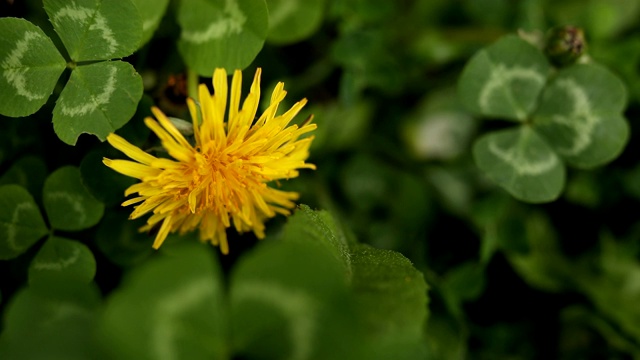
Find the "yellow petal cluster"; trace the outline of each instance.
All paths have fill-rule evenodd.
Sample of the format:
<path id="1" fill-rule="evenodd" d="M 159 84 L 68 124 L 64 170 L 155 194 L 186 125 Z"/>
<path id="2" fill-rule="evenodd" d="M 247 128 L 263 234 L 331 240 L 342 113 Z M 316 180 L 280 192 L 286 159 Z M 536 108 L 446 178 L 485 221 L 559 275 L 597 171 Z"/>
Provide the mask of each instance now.
<path id="1" fill-rule="evenodd" d="M 239 70 L 235 70 L 229 90 L 225 69 L 216 69 L 213 78 L 214 95 L 210 93 L 206 85 L 201 84 L 198 89 L 198 103 L 190 98 L 187 103 L 192 118 L 194 141 L 190 143 L 173 124 L 169 118 L 157 108 L 152 108 L 153 117 L 146 118 L 145 123 L 158 137 L 171 158 L 160 158 L 147 153 L 115 134 L 111 134 L 106 138 L 110 144 L 128 156 L 133 161 L 104 159 L 104 164 L 120 173 L 141 180 L 126 190 L 125 196 L 137 195 L 121 204 L 125 206 L 137 204 L 130 217 L 134 219 L 152 212 L 142 232 L 160 226 L 152 247 L 158 249 L 171 231 L 183 233 L 199 228 L 200 239 L 218 246 L 225 255 L 229 250 L 225 230 L 233 225 L 238 232 L 253 231 L 258 238 L 264 238 L 265 220 L 279 214 L 288 215 L 298 199 L 298 193 L 278 190 L 269 186 L 270 182 L 297 177 L 299 168 L 315 169 L 315 165 L 304 162 L 308 157 L 312 136 L 299 139 L 302 135 L 315 129 L 317 125 L 307 122 L 301 126 L 289 124 L 306 103 L 306 99 L 297 102 L 287 111 L 278 115 L 277 108 L 286 95 L 283 83 L 278 83 L 272 94 L 269 107 L 257 118 L 260 95 L 260 68 L 256 72 L 249 93 L 240 108 L 242 75 Z"/>

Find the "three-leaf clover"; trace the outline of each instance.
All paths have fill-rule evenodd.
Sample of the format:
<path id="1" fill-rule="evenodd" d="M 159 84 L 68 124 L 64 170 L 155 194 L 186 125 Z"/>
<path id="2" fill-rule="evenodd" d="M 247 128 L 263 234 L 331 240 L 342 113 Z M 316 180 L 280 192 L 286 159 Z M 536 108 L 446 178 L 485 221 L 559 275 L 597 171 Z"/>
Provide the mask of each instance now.
<path id="1" fill-rule="evenodd" d="M 12 259 L 24 253 L 39 240 L 48 234 L 47 239 L 31 262 L 29 270 L 29 283 L 47 284 L 56 281 L 76 281 L 87 283 L 92 281 L 96 271 L 96 263 L 92 253 L 85 244 L 54 235 L 54 231 L 79 231 L 93 226 L 99 222 L 104 212 L 104 205 L 91 196 L 81 183 L 80 172 L 77 167 L 65 166 L 51 173 L 45 181 L 42 192 L 42 200 L 49 226 L 45 222 L 37 204 L 29 192 L 23 187 L 14 183 L 0 186 L 0 259 Z"/>
<path id="2" fill-rule="evenodd" d="M 488 133 L 476 141 L 473 148 L 473 154 L 479 168 L 491 179 L 518 199 L 535 203 L 552 201 L 560 195 L 565 183 L 565 164 L 578 168 L 592 168 L 609 162 L 620 154 L 628 139 L 629 131 L 627 123 L 622 114 L 626 101 L 626 90 L 621 80 L 606 68 L 593 63 L 577 64 L 558 70 L 552 69 L 541 51 L 532 45 L 515 36 L 506 36 L 473 56 L 464 69 L 458 84 L 459 97 L 466 107 L 478 115 L 509 120 L 518 123 L 517 127 Z"/>
<path id="3" fill-rule="evenodd" d="M 81 133 L 93 134 L 103 141 L 109 133 L 121 127 L 131 118 L 142 95 L 142 79 L 130 64 L 116 59 L 131 55 L 140 45 L 143 25 L 137 7 L 129 0 L 120 1 L 88 0 L 44 0 L 44 7 L 55 30 L 65 47 L 69 58 L 67 62 L 48 36 L 37 26 L 23 19 L 11 18 L 0 18 L 0 69 L 0 114 L 16 117 L 31 115 L 46 103 L 64 69 L 69 68 L 72 74 L 60 95 L 53 111 L 53 121 L 54 129 L 59 138 L 67 144 L 74 145 Z"/>

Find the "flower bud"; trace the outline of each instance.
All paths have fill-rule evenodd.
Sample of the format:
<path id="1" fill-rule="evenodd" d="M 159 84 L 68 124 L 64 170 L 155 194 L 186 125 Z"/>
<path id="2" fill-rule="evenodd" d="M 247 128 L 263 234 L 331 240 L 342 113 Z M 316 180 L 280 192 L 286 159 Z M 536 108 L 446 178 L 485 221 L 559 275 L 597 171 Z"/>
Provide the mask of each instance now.
<path id="1" fill-rule="evenodd" d="M 549 32 L 545 48 L 545 53 L 548 58 L 554 65 L 562 67 L 574 64 L 584 53 L 586 49 L 586 43 L 582 29 L 574 26 L 562 26 L 553 28 Z"/>

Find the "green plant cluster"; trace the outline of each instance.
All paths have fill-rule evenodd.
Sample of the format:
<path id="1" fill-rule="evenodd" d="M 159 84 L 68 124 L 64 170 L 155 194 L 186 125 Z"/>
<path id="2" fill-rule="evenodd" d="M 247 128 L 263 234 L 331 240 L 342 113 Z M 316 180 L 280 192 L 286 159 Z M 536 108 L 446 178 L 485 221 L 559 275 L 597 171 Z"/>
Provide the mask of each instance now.
<path id="1" fill-rule="evenodd" d="M 640 0 L 404 0 L 400 1 L 348 0 L 29 0 L 0 2 L 0 359 L 640 359 L 640 223 L 634 211 L 640 204 L 640 169 L 637 120 L 640 104 Z M 197 240 L 197 234 L 171 234 L 159 251 L 151 248 L 156 230 L 138 232 L 145 219 L 128 220 L 130 209 L 121 207 L 125 189 L 136 182 L 102 165 L 103 156 L 114 160 L 124 156 L 103 141 L 113 131 L 143 150 L 161 154 L 159 141 L 142 123 L 154 105 L 178 122 L 190 118 L 185 101 L 218 67 L 244 70 L 244 90 L 257 66 L 263 69 L 262 109 L 277 81 L 284 81 L 288 94 L 282 109 L 305 97 L 310 102 L 294 120 L 301 122 L 313 113 L 317 127 L 309 161 L 318 168 L 275 186 L 300 193 L 300 204 L 291 216 L 270 219 L 265 240 L 228 230 L 230 255 Z"/>

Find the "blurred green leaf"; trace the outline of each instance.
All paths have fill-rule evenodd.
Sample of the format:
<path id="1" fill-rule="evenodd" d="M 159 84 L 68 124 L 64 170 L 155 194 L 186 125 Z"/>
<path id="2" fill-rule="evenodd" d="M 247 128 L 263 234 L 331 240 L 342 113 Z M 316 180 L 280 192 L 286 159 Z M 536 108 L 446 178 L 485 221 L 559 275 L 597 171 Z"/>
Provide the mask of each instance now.
<path id="1" fill-rule="evenodd" d="M 354 244 L 352 248 L 351 259 L 353 274 L 351 285 L 355 294 L 358 312 L 362 315 L 377 353 L 381 358 L 396 359 L 416 359 L 424 356 L 423 329 L 428 316 L 427 307 L 428 300 L 427 295 L 428 287 L 421 272 L 414 268 L 410 261 L 398 252 L 387 250 L 377 249 L 364 244 Z"/>
<path id="2" fill-rule="evenodd" d="M 546 4 L 546 0 L 522 0 L 517 3 L 517 19 L 518 28 L 528 32 L 537 31 L 545 31 L 548 25 L 547 22 Z"/>
<path id="3" fill-rule="evenodd" d="M 236 69 L 243 69 L 251 63 L 263 46 L 268 30 L 268 13 L 265 0 L 188 0 L 179 2 L 177 20 L 182 30 L 178 44 L 178 48 L 187 66 L 194 70 L 201 76 L 212 77 L 215 68 L 225 68 L 229 74 Z"/>
<path id="4" fill-rule="evenodd" d="M 506 21 L 510 16 L 509 12 L 510 4 L 508 0 L 465 0 L 462 7 L 467 14 L 476 22 L 485 25 L 500 26 L 504 26 Z"/>
<path id="5" fill-rule="evenodd" d="M 132 0 L 133 3 L 137 8 L 142 19 L 142 38 L 139 45 L 140 48 L 151 39 L 154 33 L 160 24 L 160 23 L 169 3 L 169 0 Z"/>
<path id="6" fill-rule="evenodd" d="M 372 3 L 374 2 L 359 0 L 346 0 L 342 1 L 329 3 L 332 13 L 343 18 L 343 22 L 348 26 L 352 26 L 355 24 L 368 24 L 378 22 L 382 22 L 388 19 L 393 15 L 398 13 L 398 3 L 392 2 Z"/>
<path id="7" fill-rule="evenodd" d="M 17 185 L 4 185 L 0 187 L 0 259 L 11 259 L 16 257 L 21 254 L 34 244 L 37 240 L 43 237 L 48 231 L 47 227 L 42 217 L 39 209 L 32 197 L 25 189 Z"/>
<path id="8" fill-rule="evenodd" d="M 129 55 L 137 49 L 141 39 L 142 22 L 137 7 L 129 0 L 110 1 L 106 0 L 76 0 L 72 2 L 61 0 L 43 0 L 44 7 L 56 32 L 60 37 L 73 61 L 77 62 L 84 61 L 105 60 L 124 57 Z"/>
<path id="9" fill-rule="evenodd" d="M 622 114 L 626 101 L 626 90 L 621 80 L 604 67 L 593 64 L 578 64 L 562 70 L 554 77 L 545 89 L 540 100 L 539 107 L 534 116 L 534 127 L 553 149 L 571 165 L 582 168 L 590 168 L 609 162 L 621 153 L 628 140 L 629 128 Z"/>
<path id="10" fill-rule="evenodd" d="M 525 254 L 508 251 L 506 255 L 511 264 L 521 277 L 532 286 L 551 292 L 556 292 L 564 290 L 572 284 L 573 278 L 578 276 L 573 264 L 563 256 L 558 243 L 558 237 L 546 214 L 539 212 L 533 212 L 526 215 L 524 232 L 529 244 L 529 251 Z"/>
<path id="11" fill-rule="evenodd" d="M 341 79 L 340 99 L 347 104 L 351 104 L 356 99 L 361 98 L 360 93 L 366 88 L 371 87 L 388 94 L 399 95 L 408 77 L 405 63 L 399 52 L 394 52 L 394 47 L 402 42 L 395 38 L 393 32 L 383 30 L 388 23 L 383 23 L 373 27 L 361 28 L 361 24 L 357 24 L 355 28 L 345 32 L 333 42 L 330 51 L 331 58 L 345 69 Z M 378 10 L 392 5 L 376 4 L 372 6 Z M 385 17 L 391 16 L 384 13 Z"/>
<path id="12" fill-rule="evenodd" d="M 394 174 L 390 168 L 370 154 L 357 153 L 347 161 L 342 169 L 340 180 L 346 198 L 353 207 L 359 211 L 364 212 L 372 211 L 377 206 L 383 206 L 387 204 L 387 196 L 395 191 L 392 185 Z"/>
<path id="13" fill-rule="evenodd" d="M 411 112 L 403 127 L 403 134 L 409 150 L 419 159 L 448 161 L 458 158 L 467 152 L 470 142 L 476 131 L 477 123 L 461 105 L 458 100 L 454 88 L 446 87 L 437 90 L 424 97 L 416 110 Z"/>
<path id="14" fill-rule="evenodd" d="M 145 224 L 145 219 L 128 220 L 128 211 L 111 211 L 106 213 L 99 225 L 95 237 L 97 246 L 100 250 L 110 261 L 123 267 L 130 267 L 141 262 L 148 257 L 155 251 L 152 248 L 154 237 L 146 233 L 140 233 L 137 229 Z"/>
<path id="15" fill-rule="evenodd" d="M 190 243 L 173 252 L 170 256 L 161 256 L 151 260 L 131 271 L 127 276 L 122 286 L 112 293 L 107 302 L 99 332 L 102 344 L 114 359 L 228 359 L 230 355 L 228 337 L 226 304 L 223 295 L 223 286 L 219 266 L 215 260 L 210 245 Z"/>
<path id="16" fill-rule="evenodd" d="M 35 112 L 46 103 L 66 65 L 65 61 L 52 42 L 39 27 L 23 19 L 13 18 L 1 18 L 0 23 L 0 63 L 0 68 L 3 76 L 0 76 L 0 114 L 13 117 L 26 116 Z"/>
<path id="17" fill-rule="evenodd" d="M 431 166 L 425 172 L 425 176 L 428 181 L 435 189 L 440 201 L 447 210 L 453 213 L 463 215 L 469 213 L 473 198 L 473 184 L 468 181 L 477 174 L 468 170 L 467 166 L 462 167 L 444 166 Z"/>
<path id="18" fill-rule="evenodd" d="M 475 126 L 476 122 L 466 113 L 450 111 L 443 111 L 430 114 L 426 114 L 416 122 L 405 128 L 405 135 L 408 145 L 416 156 L 421 159 L 434 160 L 451 160 L 463 154 L 467 149 L 469 141 L 475 130 Z"/>
<path id="19" fill-rule="evenodd" d="M 25 121 L 21 118 L 8 118 L 0 115 L 0 124 L 1 128 L 0 135 L 0 164 L 4 165 L 10 160 L 12 160 L 22 154 L 39 150 L 42 146 L 42 131 L 34 131 L 38 129 L 37 125 L 30 121 Z"/>
<path id="20" fill-rule="evenodd" d="M 373 113 L 373 107 L 369 102 L 359 101 L 351 106 L 341 105 L 337 103 L 332 103 L 320 107 L 316 107 L 310 112 L 314 114 L 314 122 L 319 126 L 314 133 L 315 138 L 311 146 L 311 151 L 338 151 L 352 148 L 367 135 L 372 117 Z"/>
<path id="21" fill-rule="evenodd" d="M 607 41 L 590 44 L 589 49 L 590 55 L 599 63 L 605 65 L 623 80 L 630 94 L 631 100 L 637 101 L 640 100 L 640 73 L 638 69 L 640 65 L 640 36 L 625 38 L 618 41 Z"/>
<path id="22" fill-rule="evenodd" d="M 355 355 L 364 350 L 355 327 L 354 309 L 347 291 L 347 285 L 341 263 L 320 244 L 308 242 L 271 242 L 262 244 L 242 258 L 232 271 L 230 289 L 231 321 L 234 347 L 238 355 L 259 359 L 275 359 L 288 358 L 295 359 L 360 358 Z"/>
<path id="23" fill-rule="evenodd" d="M 93 197 L 81 183 L 80 172 L 77 167 L 69 166 L 64 166 L 53 172 L 45 181 L 43 192 L 43 201 L 45 210 L 52 228 L 59 230 L 76 231 L 88 228 L 98 223 L 102 216 L 104 211 L 104 205 Z"/>
<path id="24" fill-rule="evenodd" d="M 535 132 L 526 125 L 519 128 L 503 130 L 487 134 L 476 141 L 473 148 L 473 154 L 477 165 L 487 176 L 506 190 L 515 197 L 523 201 L 537 203 L 553 201 L 560 195 L 565 183 L 565 168 L 563 163 L 548 145 Z"/>
<path id="25" fill-rule="evenodd" d="M 563 325 L 561 333 L 560 343 L 563 348 L 569 348 L 582 356 L 593 355 L 588 349 L 586 342 L 590 342 L 595 340 L 583 334 L 588 331 L 585 327 L 591 328 L 599 333 L 607 341 L 608 345 L 619 350 L 631 355 L 635 359 L 640 358 L 640 345 L 627 337 L 620 330 L 620 329 L 594 310 L 585 306 L 578 305 L 574 305 L 563 310 L 561 316 Z"/>
<path id="26" fill-rule="evenodd" d="M 47 173 L 47 169 L 43 160 L 39 157 L 27 155 L 16 160 L 11 166 L 0 178 L 0 185 L 13 184 L 19 185 L 23 187 L 37 199 L 41 198 L 42 187 Z"/>
<path id="27" fill-rule="evenodd" d="M 637 165 L 623 174 L 623 183 L 625 191 L 627 194 L 637 199 L 640 199 L 640 165 Z"/>
<path id="28" fill-rule="evenodd" d="M 284 44 L 297 42 L 309 36 L 318 29 L 323 19 L 325 4 L 325 0 L 267 0 L 267 5 L 269 12 L 269 31 L 267 41 L 278 44 Z"/>
<path id="29" fill-rule="evenodd" d="M 125 189 L 134 184 L 136 180 L 118 173 L 105 166 L 102 162 L 103 157 L 107 156 L 107 152 L 102 149 L 94 149 L 85 155 L 80 165 L 81 180 L 91 195 L 108 206 L 116 205 L 124 201 L 124 195 Z"/>
<path id="30" fill-rule="evenodd" d="M 552 2 L 548 3 L 548 13 L 557 23 L 566 24 L 571 24 L 585 28 L 587 35 L 597 40 L 611 38 L 636 25 L 638 17 L 640 14 L 640 1 L 636 0 L 591 0 L 586 2 L 579 0 L 571 0 L 573 1 Z"/>
<path id="31" fill-rule="evenodd" d="M 576 204 L 593 209 L 597 207 L 602 198 L 602 190 L 596 178 L 597 175 L 592 172 L 582 171 L 584 172 L 574 171 L 568 182 L 564 196 L 568 200 Z"/>
<path id="32" fill-rule="evenodd" d="M 481 233 L 480 262 L 483 265 L 487 265 L 496 251 L 503 250 L 508 253 L 521 254 L 527 254 L 530 249 L 525 226 L 524 221 L 528 215 L 521 203 L 515 201 L 505 193 L 498 193 L 494 192 L 485 198 L 476 200 L 471 215 L 473 220 L 480 229 Z"/>
<path id="33" fill-rule="evenodd" d="M 70 145 L 74 145 L 82 132 L 96 135 L 103 142 L 108 134 L 118 129 L 128 122 L 135 112 L 143 90 L 141 77 L 129 63 L 118 61 L 107 61 L 83 66 L 79 66 L 74 69 L 66 86 L 60 95 L 53 112 L 54 130 L 60 139 Z"/>
<path id="34" fill-rule="evenodd" d="M 61 237 L 51 236 L 46 241 L 30 264 L 29 271 L 29 284 L 32 286 L 45 283 L 74 282 L 79 282 L 88 283 L 92 281 L 96 272 L 96 261 L 92 253 L 87 246 L 77 241 L 66 239 Z"/>
<path id="35" fill-rule="evenodd" d="M 94 345 L 93 334 L 96 324 L 97 313 L 100 302 L 99 291 L 95 287 L 73 282 L 69 284 L 62 283 L 50 288 L 26 288 L 15 294 L 10 301 L 7 307 L 4 319 L 4 329 L 0 336 L 0 359 L 40 359 L 63 360 L 79 360 L 100 358 L 100 353 Z"/>
<path id="36" fill-rule="evenodd" d="M 502 38 L 495 43 L 477 52 L 466 65 L 458 82 L 458 94 L 462 103 L 471 111 L 480 115 L 503 118 L 511 120 L 524 121 L 533 111 L 540 93 L 544 87 L 549 70 L 549 65 L 541 51 L 525 41 L 513 35 L 509 35 Z"/>
<path id="37" fill-rule="evenodd" d="M 640 301 L 640 261 L 638 261 L 639 247 L 636 242 L 618 242 L 610 236 L 602 236 L 601 249 L 595 262 L 597 267 L 591 268 L 589 272 L 583 270 L 580 275 L 575 277 L 578 286 L 593 302 L 600 311 L 613 321 L 628 335 L 634 339 L 636 343 L 640 343 L 640 310 L 637 305 Z"/>
<path id="38" fill-rule="evenodd" d="M 427 183 L 422 178 L 406 172 L 397 171 L 393 184 L 394 191 L 392 191 L 391 200 L 389 204 L 390 215 L 397 223 L 401 227 L 412 232 L 422 227 L 429 221 L 432 216 L 432 205 L 433 201 L 432 196 L 425 185 Z"/>
<path id="39" fill-rule="evenodd" d="M 479 264 L 471 261 L 460 265 L 448 271 L 445 275 L 441 285 L 443 294 L 448 297 L 448 300 L 453 302 L 458 305 L 465 301 L 469 301 L 474 300 L 481 295 L 485 287 L 485 268 Z"/>
<path id="40" fill-rule="evenodd" d="M 460 360 L 468 358 L 467 344 L 468 338 L 467 330 L 450 317 L 437 313 L 432 314 L 429 319 L 426 329 L 426 339 L 427 355 L 426 359 L 435 360 Z"/>

